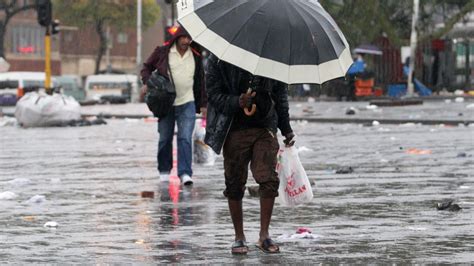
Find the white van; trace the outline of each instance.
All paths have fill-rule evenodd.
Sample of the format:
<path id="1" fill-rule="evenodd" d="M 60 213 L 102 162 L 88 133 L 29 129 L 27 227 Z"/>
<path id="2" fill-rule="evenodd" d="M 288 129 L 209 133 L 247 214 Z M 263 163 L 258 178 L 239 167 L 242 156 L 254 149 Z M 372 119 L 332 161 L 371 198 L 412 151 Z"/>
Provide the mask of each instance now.
<path id="1" fill-rule="evenodd" d="M 86 98 L 88 100 L 94 100 L 104 102 L 130 102 L 131 98 L 131 93 L 134 91 L 138 91 L 137 75 L 123 74 L 102 74 L 100 75 L 91 75 L 87 76 L 85 84 Z"/>
<path id="2" fill-rule="evenodd" d="M 8 72 L 0 73 L 0 105 L 15 105 L 17 100 L 22 97 L 26 93 L 32 91 L 44 90 L 45 74 L 44 72 L 22 72 Z M 57 82 L 55 78 L 52 78 L 50 86 L 57 87 Z"/>

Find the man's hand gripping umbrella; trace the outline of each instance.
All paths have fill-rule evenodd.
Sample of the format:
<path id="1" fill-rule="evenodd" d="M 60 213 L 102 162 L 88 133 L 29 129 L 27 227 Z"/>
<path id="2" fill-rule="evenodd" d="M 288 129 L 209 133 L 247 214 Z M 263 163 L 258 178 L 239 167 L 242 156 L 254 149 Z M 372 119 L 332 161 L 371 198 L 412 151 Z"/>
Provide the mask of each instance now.
<path id="1" fill-rule="evenodd" d="M 246 93 L 242 93 L 239 98 L 239 103 L 240 107 L 244 110 L 244 112 L 247 116 L 251 116 L 255 114 L 256 110 L 256 104 L 253 104 L 253 100 L 257 93 L 250 88 L 249 88 Z"/>

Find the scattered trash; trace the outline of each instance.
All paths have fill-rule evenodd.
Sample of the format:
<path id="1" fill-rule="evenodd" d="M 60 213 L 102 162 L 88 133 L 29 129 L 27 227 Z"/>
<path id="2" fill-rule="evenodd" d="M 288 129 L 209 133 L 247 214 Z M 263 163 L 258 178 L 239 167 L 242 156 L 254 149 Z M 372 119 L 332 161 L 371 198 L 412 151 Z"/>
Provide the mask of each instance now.
<path id="1" fill-rule="evenodd" d="M 158 121 L 158 118 L 152 117 L 147 117 L 143 119 L 145 123 L 154 123 Z"/>
<path id="2" fill-rule="evenodd" d="M 154 192 L 152 191 L 142 191 L 141 193 L 141 197 L 144 198 L 154 198 Z"/>
<path id="3" fill-rule="evenodd" d="M 307 152 L 312 152 L 313 150 L 306 147 L 306 146 L 302 146 L 297 148 L 298 152 L 298 153 Z"/>
<path id="4" fill-rule="evenodd" d="M 397 138 L 395 137 L 390 137 L 390 140 L 393 141 L 397 140 Z"/>
<path id="5" fill-rule="evenodd" d="M 418 231 L 424 231 L 428 229 L 424 227 L 413 227 L 412 226 L 408 227 L 409 230 Z"/>
<path id="6" fill-rule="evenodd" d="M 436 207 L 438 211 L 439 210 L 453 211 L 458 211 L 462 209 L 458 204 L 452 203 L 455 201 L 451 200 L 447 200 L 441 203 L 437 203 Z"/>
<path id="7" fill-rule="evenodd" d="M 259 191 L 259 187 L 258 185 L 256 186 L 248 186 L 247 188 L 250 196 L 253 197 L 260 197 Z"/>
<path id="8" fill-rule="evenodd" d="M 453 101 L 451 99 L 447 99 L 443 102 L 447 103 L 451 103 Z"/>
<path id="9" fill-rule="evenodd" d="M 308 122 L 307 120 L 297 120 L 296 123 L 297 126 L 303 126 L 309 123 Z"/>
<path id="10" fill-rule="evenodd" d="M 378 108 L 378 106 L 376 105 L 370 105 L 366 106 L 366 109 L 369 110 L 373 110 Z"/>
<path id="11" fill-rule="evenodd" d="M 474 109 L 474 103 L 470 104 L 465 107 L 468 109 Z"/>
<path id="12" fill-rule="evenodd" d="M 11 185 L 18 186 L 23 186 L 28 184 L 32 181 L 30 179 L 24 178 L 16 178 L 14 179 L 7 182 L 7 183 Z"/>
<path id="13" fill-rule="evenodd" d="M 298 228 L 295 234 L 284 234 L 280 236 L 277 237 L 277 240 L 281 242 L 288 241 L 300 240 L 305 239 L 315 239 L 319 237 L 318 235 L 313 235 L 310 229 L 306 228 L 302 227 L 304 228 Z"/>
<path id="14" fill-rule="evenodd" d="M 464 102 L 464 98 L 462 97 L 457 97 L 456 99 L 455 97 L 455 102 L 458 103 L 463 103 Z"/>
<path id="15" fill-rule="evenodd" d="M 355 107 L 351 107 L 347 109 L 346 110 L 345 114 L 348 115 L 355 115 L 357 113 L 357 109 L 353 108 Z"/>
<path id="16" fill-rule="evenodd" d="M 337 169 L 335 173 L 338 174 L 349 174 L 355 171 L 353 169 L 350 165 L 349 167 L 344 167 Z"/>
<path id="17" fill-rule="evenodd" d="M 0 193 L 0 200 L 10 200 L 15 198 L 18 196 L 13 192 L 9 191 L 5 191 L 5 192 Z"/>
<path id="18" fill-rule="evenodd" d="M 380 122 L 375 120 L 372 122 L 372 126 L 379 126 L 380 124 Z"/>
<path id="19" fill-rule="evenodd" d="M 389 161 L 385 159 L 381 159 L 380 162 L 383 163 L 388 163 Z"/>
<path id="20" fill-rule="evenodd" d="M 411 123 L 406 123 L 400 124 L 400 127 L 412 127 L 416 126 L 416 124 L 414 123 L 409 122 Z"/>
<path id="21" fill-rule="evenodd" d="M 46 222 L 43 227 L 50 228 L 54 228 L 58 227 L 58 223 L 54 221 L 48 221 L 50 222 Z"/>
<path id="22" fill-rule="evenodd" d="M 312 233 L 312 232 L 309 228 L 303 227 L 299 227 L 301 228 L 298 228 L 296 232 L 297 234 L 308 233 Z"/>
<path id="23" fill-rule="evenodd" d="M 204 142 L 204 138 L 206 133 L 205 127 L 203 125 L 206 123 L 205 120 L 197 120 L 196 123 L 194 137 L 194 147 L 193 151 L 194 155 L 194 162 L 200 164 L 210 166 L 214 165 L 217 156 L 213 150 Z"/>
<path id="24" fill-rule="evenodd" d="M 62 123 L 67 123 L 72 120 L 80 120 L 81 118 L 79 103 L 72 97 L 55 93 L 53 95 L 49 95 L 44 92 L 28 92 L 17 102 L 15 109 L 15 116 L 19 124 L 24 127 L 42 127 L 55 126 Z"/>
<path id="25" fill-rule="evenodd" d="M 316 101 L 315 98 L 312 97 L 308 97 L 308 102 L 310 103 L 314 103 Z"/>
<path id="26" fill-rule="evenodd" d="M 43 202 L 46 201 L 46 197 L 42 195 L 36 195 L 32 197 L 27 201 L 27 203 L 32 204 L 38 204 Z"/>
<path id="27" fill-rule="evenodd" d="M 108 123 L 102 118 L 98 118 L 93 120 L 83 119 L 78 119 L 58 122 L 52 123 L 48 126 L 55 127 L 79 127 L 97 125 L 105 125 Z"/>
<path id="28" fill-rule="evenodd" d="M 425 155 L 432 154 L 432 151 L 430 150 L 425 150 L 413 148 L 407 149 L 405 153 L 410 154 L 421 155 Z"/>
<path id="29" fill-rule="evenodd" d="M 311 114 L 315 112 L 314 109 L 313 111 L 311 106 L 308 107 L 303 109 L 302 112 L 308 113 Z"/>
<path id="30" fill-rule="evenodd" d="M 461 152 L 459 153 L 458 153 L 456 157 L 460 158 L 467 157 L 467 154 L 465 152 Z"/>
<path id="31" fill-rule="evenodd" d="M 1 117 L 0 115 L 0 127 L 12 126 L 16 126 L 17 125 L 17 121 L 16 118 L 10 117 Z"/>
<path id="32" fill-rule="evenodd" d="M 458 113 L 458 116 L 463 116 L 463 113 Z"/>
<path id="33" fill-rule="evenodd" d="M 140 240 L 135 241 L 135 244 L 144 244 L 145 242 L 146 241 L 142 239 L 138 239 Z"/>
<path id="34" fill-rule="evenodd" d="M 25 221 L 32 222 L 36 220 L 35 216 L 25 216 L 21 218 Z"/>
<path id="35" fill-rule="evenodd" d="M 301 108 L 302 106 L 302 104 L 296 104 L 295 107 L 297 108 Z"/>
<path id="36" fill-rule="evenodd" d="M 458 188 L 463 189 L 470 189 L 470 186 L 461 186 Z"/>

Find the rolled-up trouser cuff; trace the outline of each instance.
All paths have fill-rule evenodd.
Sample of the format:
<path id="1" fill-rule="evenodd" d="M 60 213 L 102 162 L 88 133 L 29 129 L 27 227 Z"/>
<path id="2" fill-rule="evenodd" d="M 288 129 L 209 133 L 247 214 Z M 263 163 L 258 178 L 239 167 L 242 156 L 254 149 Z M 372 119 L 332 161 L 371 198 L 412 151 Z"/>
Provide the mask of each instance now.
<path id="1" fill-rule="evenodd" d="M 278 197 L 279 194 L 278 193 L 279 182 L 278 181 L 276 182 L 270 182 L 262 184 L 260 184 L 259 189 L 259 194 L 261 198 L 273 198 Z"/>
<path id="2" fill-rule="evenodd" d="M 224 196 L 230 200 L 242 201 L 241 200 L 243 199 L 245 192 L 245 186 L 243 190 L 235 190 L 235 189 L 231 191 L 227 189 L 223 191 Z"/>

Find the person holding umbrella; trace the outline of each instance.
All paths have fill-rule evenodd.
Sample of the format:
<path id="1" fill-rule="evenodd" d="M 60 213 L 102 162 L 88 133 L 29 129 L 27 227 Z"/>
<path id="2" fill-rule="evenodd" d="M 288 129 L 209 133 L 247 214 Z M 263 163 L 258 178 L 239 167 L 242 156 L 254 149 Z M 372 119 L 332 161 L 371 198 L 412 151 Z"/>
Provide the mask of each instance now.
<path id="1" fill-rule="evenodd" d="M 277 127 L 285 137 L 284 143 L 289 146 L 293 145 L 295 136 L 289 122 L 289 110 L 287 89 L 284 83 L 266 78 L 252 75 L 248 72 L 218 59 L 211 54 L 206 73 L 206 88 L 208 96 L 208 121 L 206 132 L 205 142 L 219 154 L 223 147 L 225 179 L 226 187 L 224 193 L 228 200 L 229 208 L 235 231 L 235 241 L 232 247 L 232 254 L 246 254 L 248 249 L 243 228 L 242 199 L 244 195 L 248 172 L 249 163 L 254 178 L 259 185 L 261 213 L 260 230 L 258 245 L 263 251 L 271 253 L 279 252 L 279 247 L 270 239 L 269 228 L 275 198 L 278 194 L 279 181 L 276 169 L 278 148 Z M 254 105 L 255 113 L 251 115 L 243 110 Z"/>
<path id="2" fill-rule="evenodd" d="M 290 146 L 295 142 L 295 135 L 289 123 L 289 114 L 287 84 L 317 83 L 321 84 L 329 80 L 344 76 L 352 63 L 351 53 L 347 41 L 334 21 L 317 0 L 242 0 L 224 1 L 202 0 L 179 0 L 177 4 L 179 23 L 188 31 L 195 41 L 211 52 L 206 73 L 206 88 L 208 99 L 207 124 L 205 142 L 219 154 L 223 149 L 225 180 L 226 187 L 224 193 L 227 197 L 229 208 L 235 231 L 235 240 L 232 246 L 232 254 L 247 254 L 248 248 L 243 228 L 242 202 L 249 163 L 253 176 L 259 185 L 260 203 L 260 230 L 257 247 L 265 252 L 274 253 L 279 252 L 279 246 L 270 238 L 269 229 L 275 198 L 278 194 L 279 179 L 275 169 L 279 146 L 276 134 L 278 128 L 283 133 L 285 145 Z"/>

